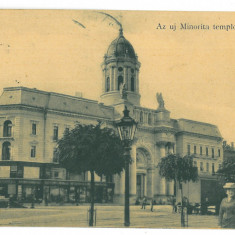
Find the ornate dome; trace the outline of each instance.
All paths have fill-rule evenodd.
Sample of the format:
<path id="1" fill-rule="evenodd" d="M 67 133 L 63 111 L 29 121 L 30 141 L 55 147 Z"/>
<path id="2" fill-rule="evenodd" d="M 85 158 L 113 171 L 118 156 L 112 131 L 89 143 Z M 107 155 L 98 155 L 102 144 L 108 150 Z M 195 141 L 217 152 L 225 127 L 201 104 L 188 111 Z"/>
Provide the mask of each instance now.
<path id="1" fill-rule="evenodd" d="M 124 35 L 123 37 L 123 33 L 122 29 L 120 29 L 120 33 L 118 37 L 113 41 L 111 43 L 107 51 L 106 57 L 107 55 L 108 59 L 110 57 L 124 57 L 134 59 L 136 59 L 136 55 L 133 47 L 129 41 L 125 39 Z"/>

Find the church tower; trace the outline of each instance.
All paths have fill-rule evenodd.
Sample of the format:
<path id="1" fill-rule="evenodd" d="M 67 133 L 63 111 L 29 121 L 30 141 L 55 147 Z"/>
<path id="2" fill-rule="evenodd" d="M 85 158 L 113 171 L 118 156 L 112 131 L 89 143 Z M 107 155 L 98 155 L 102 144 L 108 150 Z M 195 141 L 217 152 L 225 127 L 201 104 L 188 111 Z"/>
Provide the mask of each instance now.
<path id="1" fill-rule="evenodd" d="M 135 52 L 133 47 L 129 41 L 124 38 L 122 27 L 119 31 L 119 36 L 112 42 L 108 48 L 107 52 L 104 57 L 104 61 L 102 64 L 103 77 L 102 78 L 102 87 L 101 102 L 107 105 L 114 105 L 119 104 L 122 98 L 122 90 L 125 89 L 126 101 L 134 105 L 140 105 L 139 82 L 139 73 L 140 63 L 138 62 L 138 58 Z"/>

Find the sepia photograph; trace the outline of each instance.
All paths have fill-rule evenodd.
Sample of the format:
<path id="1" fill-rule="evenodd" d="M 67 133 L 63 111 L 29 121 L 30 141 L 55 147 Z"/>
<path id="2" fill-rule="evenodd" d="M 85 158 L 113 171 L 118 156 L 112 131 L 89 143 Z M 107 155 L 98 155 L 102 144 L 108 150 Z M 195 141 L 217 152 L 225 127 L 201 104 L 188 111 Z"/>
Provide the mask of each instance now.
<path id="1" fill-rule="evenodd" d="M 235 16 L 233 12 L 113 10 L 0 9 L 0 80 L 0 227 L 67 227 L 186 229 L 235 229 L 235 83 L 234 79 L 235 69 Z"/>

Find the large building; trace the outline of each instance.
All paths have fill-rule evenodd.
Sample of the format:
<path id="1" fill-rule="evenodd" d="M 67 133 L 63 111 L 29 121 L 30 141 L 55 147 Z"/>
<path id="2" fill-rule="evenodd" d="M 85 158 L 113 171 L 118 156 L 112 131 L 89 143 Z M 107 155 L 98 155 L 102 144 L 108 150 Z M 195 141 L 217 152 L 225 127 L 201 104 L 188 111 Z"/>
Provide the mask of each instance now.
<path id="1" fill-rule="evenodd" d="M 130 189 L 131 203 L 134 203 L 136 199 L 146 197 L 153 198 L 159 203 L 168 203 L 177 189 L 172 182 L 168 182 L 158 175 L 158 162 L 169 153 L 176 153 L 182 156 L 189 155 L 194 155 L 194 163 L 198 168 L 200 178 L 198 182 L 185 184 L 183 192 L 190 202 L 200 203 L 207 198 L 212 201 L 214 200 L 213 186 L 216 181 L 214 174 L 222 162 L 223 157 L 222 138 L 217 126 L 210 124 L 184 119 L 172 119 L 168 110 L 166 109 L 162 94 L 157 94 L 156 110 L 140 106 L 139 77 L 140 63 L 133 47 L 120 30 L 119 35 L 109 46 L 102 65 L 103 76 L 102 80 L 101 103 L 79 97 L 37 90 L 24 87 L 11 87 L 5 88 L 0 98 L 0 146 L 1 150 L 0 173 L 0 195 L 8 197 L 12 196 L 22 201 L 28 201 L 33 193 L 38 201 L 46 198 L 50 201 L 74 201 L 76 197 L 81 202 L 89 201 L 89 174 L 77 175 L 68 174 L 65 169 L 60 168 L 55 151 L 58 139 L 62 137 L 65 130 L 73 128 L 77 121 L 83 124 L 97 123 L 100 119 L 107 127 L 114 127 L 114 122 L 122 117 L 125 105 L 130 110 L 130 114 L 138 123 L 138 128 L 132 148 L 131 155 L 133 162 L 130 167 Z M 124 194 L 124 172 L 120 175 L 114 175 L 112 179 L 107 179 L 96 176 L 96 202 L 123 202 Z"/>

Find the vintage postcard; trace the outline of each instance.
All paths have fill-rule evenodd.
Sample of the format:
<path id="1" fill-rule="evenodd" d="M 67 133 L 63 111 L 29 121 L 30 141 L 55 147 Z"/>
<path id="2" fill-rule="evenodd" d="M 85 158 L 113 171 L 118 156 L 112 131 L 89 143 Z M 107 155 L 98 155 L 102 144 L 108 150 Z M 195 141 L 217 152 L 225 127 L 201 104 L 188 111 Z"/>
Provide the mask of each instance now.
<path id="1" fill-rule="evenodd" d="M 0 227 L 43 227 L 180 228 L 202 229 L 217 228 L 235 228 L 235 149 L 234 145 L 235 137 L 234 77 L 235 67 L 235 16 L 233 12 L 189 12 L 137 11 L 73 10 L 0 10 L 0 53 L 1 57 L 0 70 L 0 209 Z"/>

